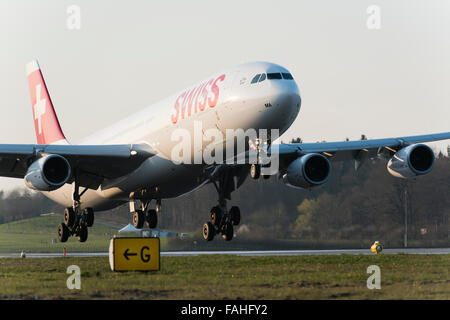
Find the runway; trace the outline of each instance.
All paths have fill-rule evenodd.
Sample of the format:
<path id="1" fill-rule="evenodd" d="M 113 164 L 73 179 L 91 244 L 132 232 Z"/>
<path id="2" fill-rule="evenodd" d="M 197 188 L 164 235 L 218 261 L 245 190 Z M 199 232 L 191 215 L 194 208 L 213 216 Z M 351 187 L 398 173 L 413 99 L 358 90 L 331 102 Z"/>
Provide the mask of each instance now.
<path id="1" fill-rule="evenodd" d="M 352 254 L 357 255 L 361 254 L 368 255 L 374 255 L 369 249 L 337 249 L 335 250 L 283 250 L 239 251 L 163 251 L 159 254 L 162 256 L 189 256 L 212 255 L 227 255 L 250 256 L 287 256 L 310 255 L 333 255 Z M 384 249 L 381 254 L 450 254 L 450 248 L 393 248 L 391 249 Z M 82 253 L 84 252 L 75 252 L 71 253 L 67 253 L 65 257 L 108 257 L 110 253 L 106 252 Z M 50 258 L 63 257 L 63 253 L 26 253 L 26 258 Z M 12 253 L 0 254 L 0 258 L 15 258 L 20 257 L 20 252 L 16 253 Z"/>

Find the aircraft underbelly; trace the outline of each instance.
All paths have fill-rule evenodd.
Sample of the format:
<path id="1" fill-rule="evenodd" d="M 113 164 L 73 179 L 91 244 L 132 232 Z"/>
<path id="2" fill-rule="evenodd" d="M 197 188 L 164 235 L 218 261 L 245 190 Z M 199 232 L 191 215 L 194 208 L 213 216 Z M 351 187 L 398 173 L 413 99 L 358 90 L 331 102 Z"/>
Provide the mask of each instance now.
<path id="1" fill-rule="evenodd" d="M 205 181 L 204 169 L 204 165 L 190 165 L 176 164 L 167 159 L 156 156 L 146 161 L 135 171 L 129 175 L 104 184 L 98 192 L 103 198 L 108 199 L 127 200 L 131 197 L 138 198 L 147 198 L 151 199 L 160 198 L 173 198 L 189 192 L 195 189 Z"/>
<path id="2" fill-rule="evenodd" d="M 95 211 L 108 210 L 129 201 L 130 197 L 155 199 L 157 197 L 162 199 L 177 197 L 192 191 L 205 182 L 204 165 L 178 165 L 169 160 L 155 156 L 146 161 L 135 171 L 129 175 L 108 182 L 95 190 L 88 189 L 81 197 L 81 208 L 92 207 Z M 50 192 L 43 192 L 43 194 L 58 203 L 66 207 L 72 206 L 73 184 L 67 184 L 57 190 Z"/>

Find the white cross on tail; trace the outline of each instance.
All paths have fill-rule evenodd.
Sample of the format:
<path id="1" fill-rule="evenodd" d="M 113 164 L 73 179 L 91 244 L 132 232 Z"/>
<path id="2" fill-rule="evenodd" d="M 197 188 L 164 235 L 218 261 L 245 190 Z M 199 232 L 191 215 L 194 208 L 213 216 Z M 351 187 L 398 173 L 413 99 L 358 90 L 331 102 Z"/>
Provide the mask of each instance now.
<path id="1" fill-rule="evenodd" d="M 46 99 L 41 99 L 41 84 L 36 85 L 36 103 L 33 107 L 34 113 L 34 119 L 39 121 L 38 122 L 38 133 L 42 135 L 42 126 L 41 119 L 42 115 L 44 115 L 46 111 Z"/>

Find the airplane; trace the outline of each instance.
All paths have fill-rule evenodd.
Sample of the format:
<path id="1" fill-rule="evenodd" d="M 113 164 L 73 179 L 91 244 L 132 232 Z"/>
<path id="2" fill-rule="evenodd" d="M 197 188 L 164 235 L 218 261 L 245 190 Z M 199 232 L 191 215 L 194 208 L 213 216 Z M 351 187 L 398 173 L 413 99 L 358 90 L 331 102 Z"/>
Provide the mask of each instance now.
<path id="1" fill-rule="evenodd" d="M 327 181 L 334 161 L 354 160 L 356 169 L 369 158 L 381 158 L 387 160 L 387 169 L 394 177 L 409 178 L 427 174 L 433 167 L 435 160 L 433 150 L 423 143 L 450 139 L 450 132 L 393 138 L 337 142 L 274 144 L 270 134 L 245 139 L 245 159 L 256 153 L 256 161 L 236 162 L 239 151 L 228 161 L 201 162 L 174 161 L 173 149 L 180 144 L 173 136 L 179 129 L 193 135 L 200 122 L 201 128 L 200 137 L 213 129 L 223 134 L 230 129 L 277 130 L 281 135 L 290 127 L 299 114 L 301 103 L 299 88 L 292 74 L 285 67 L 269 62 L 252 62 L 241 64 L 211 76 L 161 101 L 151 105 L 86 138 L 79 144 L 70 144 L 61 128 L 38 62 L 34 60 L 25 65 L 31 99 L 37 144 L 0 144 L 0 176 L 24 179 L 26 186 L 39 192 L 65 207 L 64 220 L 58 227 L 58 240 L 65 243 L 70 236 L 76 236 L 80 242 L 86 242 L 88 235 L 88 227 L 93 227 L 95 211 L 108 210 L 128 202 L 134 227 L 141 229 L 146 224 L 151 230 L 157 227 L 158 215 L 162 208 L 162 201 L 187 194 L 207 184 L 214 184 L 219 200 L 209 213 L 209 221 L 205 222 L 202 229 L 203 238 L 209 242 L 218 234 L 227 242 L 233 239 L 233 227 L 239 225 L 241 218 L 240 208 L 235 205 L 228 209 L 231 194 L 242 185 L 248 176 L 254 179 L 276 175 L 279 181 L 290 187 L 308 189 L 322 185 Z M 267 163 L 260 160 L 262 154 L 273 155 L 279 160 L 275 173 L 264 173 Z M 187 158 L 206 151 L 209 145 L 204 141 L 196 145 L 194 140 Z M 226 151 L 230 139 L 226 134 L 223 140 L 214 141 L 214 151 Z"/>

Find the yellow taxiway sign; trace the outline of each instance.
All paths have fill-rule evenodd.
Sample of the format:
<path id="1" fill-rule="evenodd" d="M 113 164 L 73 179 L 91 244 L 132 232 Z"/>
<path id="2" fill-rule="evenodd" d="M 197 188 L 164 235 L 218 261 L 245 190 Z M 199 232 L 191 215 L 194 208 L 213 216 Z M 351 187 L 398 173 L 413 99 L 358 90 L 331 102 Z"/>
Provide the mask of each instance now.
<path id="1" fill-rule="evenodd" d="M 112 271 L 141 271 L 160 270 L 160 238 L 134 238 L 118 237 L 111 239 L 109 252 L 110 264 Z"/>

